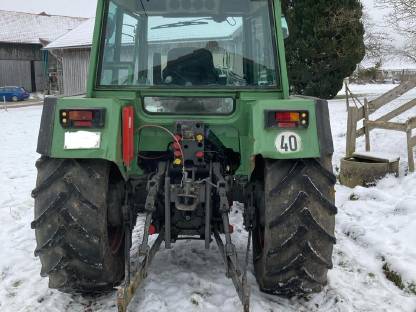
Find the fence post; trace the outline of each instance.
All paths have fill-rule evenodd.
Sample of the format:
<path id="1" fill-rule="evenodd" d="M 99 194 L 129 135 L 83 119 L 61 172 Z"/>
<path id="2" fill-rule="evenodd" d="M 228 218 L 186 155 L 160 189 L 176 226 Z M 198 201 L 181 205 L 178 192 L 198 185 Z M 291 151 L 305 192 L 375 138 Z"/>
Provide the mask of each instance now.
<path id="1" fill-rule="evenodd" d="M 346 97 L 346 111 L 348 111 L 349 105 L 349 90 L 346 78 L 344 81 L 344 82 Z"/>
<path id="2" fill-rule="evenodd" d="M 3 108 L 6 112 L 7 110 L 7 106 L 5 96 L 3 96 Z"/>
<path id="3" fill-rule="evenodd" d="M 415 172 L 415 164 L 413 152 L 412 139 L 412 129 L 408 129 L 406 133 L 407 135 L 407 141 L 408 155 L 408 159 L 409 171 L 411 172 Z"/>
<path id="4" fill-rule="evenodd" d="M 370 130 L 368 125 L 369 117 L 369 111 L 368 100 L 366 97 L 364 100 L 364 115 L 365 117 L 363 123 L 365 134 L 365 140 L 366 150 L 368 153 L 371 149 L 370 138 Z"/>
<path id="5" fill-rule="evenodd" d="M 358 120 L 357 122 L 358 108 L 356 107 L 348 107 L 348 112 L 347 133 L 346 153 L 346 157 L 351 157 L 353 153 L 354 153 L 356 148 L 357 126 Z"/>

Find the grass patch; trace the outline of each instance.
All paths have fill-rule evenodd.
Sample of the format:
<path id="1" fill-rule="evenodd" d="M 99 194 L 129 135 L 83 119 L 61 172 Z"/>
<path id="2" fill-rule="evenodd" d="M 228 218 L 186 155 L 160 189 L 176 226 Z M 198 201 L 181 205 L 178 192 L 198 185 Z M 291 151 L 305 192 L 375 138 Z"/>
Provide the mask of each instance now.
<path id="1" fill-rule="evenodd" d="M 416 284 L 412 282 L 413 283 L 404 283 L 402 278 L 399 273 L 398 273 L 391 269 L 387 262 L 383 264 L 383 270 L 384 274 L 388 280 L 392 282 L 400 289 L 406 292 L 411 294 L 416 295 Z"/>
<path id="2" fill-rule="evenodd" d="M 387 279 L 394 283 L 399 289 L 403 290 L 405 289 L 405 285 L 403 284 L 402 277 L 396 272 L 392 270 L 388 264 L 389 263 L 384 263 L 383 268 L 384 275 L 385 275 Z"/>
<path id="3" fill-rule="evenodd" d="M 410 283 L 407 288 L 409 292 L 415 295 L 416 295 L 416 284 L 414 283 Z"/>
<path id="4" fill-rule="evenodd" d="M 14 282 L 13 282 L 12 286 L 15 288 L 18 288 L 21 284 L 22 286 L 22 281 L 18 280 Z"/>
<path id="5" fill-rule="evenodd" d="M 199 302 L 194 298 L 191 298 L 191 303 L 196 306 L 199 306 Z"/>
<path id="6" fill-rule="evenodd" d="M 358 201 L 360 199 L 359 195 L 358 195 L 354 193 L 352 193 L 349 198 L 350 201 Z"/>

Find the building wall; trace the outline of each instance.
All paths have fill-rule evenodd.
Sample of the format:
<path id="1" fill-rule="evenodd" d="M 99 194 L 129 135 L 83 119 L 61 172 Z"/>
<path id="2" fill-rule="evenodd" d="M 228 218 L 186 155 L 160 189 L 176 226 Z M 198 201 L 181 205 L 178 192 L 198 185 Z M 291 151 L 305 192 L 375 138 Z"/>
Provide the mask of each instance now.
<path id="1" fill-rule="evenodd" d="M 0 60 L 0 86 L 22 86 L 27 90 L 32 91 L 31 74 L 31 65 L 30 61 L 6 60 Z"/>
<path id="2" fill-rule="evenodd" d="M 64 50 L 62 56 L 63 79 L 64 95 L 69 96 L 84 94 L 86 93 L 87 80 L 88 76 L 88 71 L 90 59 L 90 49 L 71 49 L 69 50 Z"/>
<path id="3" fill-rule="evenodd" d="M 34 60 L 41 61 L 42 59 L 41 48 L 42 50 L 42 45 L 30 44 L 20 44 L 4 43 L 0 43 L 0 60 L 11 60 L 30 61 Z"/>
<path id="4" fill-rule="evenodd" d="M 43 91 L 46 85 L 46 78 L 45 76 L 42 58 L 41 45 L 19 44 L 0 43 L 0 86 L 21 86 L 30 92 L 37 91 Z"/>

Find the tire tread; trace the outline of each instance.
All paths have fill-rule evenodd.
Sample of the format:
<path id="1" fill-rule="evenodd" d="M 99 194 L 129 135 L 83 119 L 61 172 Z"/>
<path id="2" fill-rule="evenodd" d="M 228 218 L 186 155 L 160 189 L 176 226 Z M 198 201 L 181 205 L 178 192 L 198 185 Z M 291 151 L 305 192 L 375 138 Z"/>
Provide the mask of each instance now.
<path id="1" fill-rule="evenodd" d="M 42 157 L 37 163 L 38 173 L 37 185 L 32 194 L 35 199 L 35 218 L 31 225 L 36 232 L 37 246 L 34 253 L 40 258 L 42 266 L 41 273 L 43 277 L 49 276 L 49 286 L 64 292 L 73 293 L 93 293 L 111 289 L 122 281 L 124 274 L 124 251 L 114 256 L 109 249 L 107 234 L 107 205 L 104 201 L 109 183 L 108 179 L 109 167 L 107 162 L 96 160 L 65 160 Z M 91 193 L 85 193 L 90 189 Z M 89 194 L 88 199 L 85 194 Z"/>
<path id="2" fill-rule="evenodd" d="M 261 256 L 253 254 L 256 278 L 262 291 L 289 297 L 319 291 L 327 284 L 327 271 L 333 268 L 332 257 L 333 245 L 337 242 L 334 235 L 335 217 L 337 210 L 334 201 L 334 186 L 337 180 L 331 169 L 323 165 L 331 162 L 327 159 L 322 160 L 310 159 L 300 160 L 264 160 L 264 187 L 265 207 L 264 248 Z"/>

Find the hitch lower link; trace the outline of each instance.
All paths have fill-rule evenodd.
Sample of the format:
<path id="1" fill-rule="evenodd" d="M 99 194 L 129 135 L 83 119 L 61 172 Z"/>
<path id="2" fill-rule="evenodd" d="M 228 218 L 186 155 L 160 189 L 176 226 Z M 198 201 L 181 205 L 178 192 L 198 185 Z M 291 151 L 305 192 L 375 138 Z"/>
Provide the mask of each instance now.
<path id="1" fill-rule="evenodd" d="M 123 208 L 123 214 L 125 222 L 125 253 L 125 279 L 122 287 L 119 288 L 117 292 L 117 306 L 119 312 L 126 312 L 128 306 L 141 284 L 147 276 L 149 267 L 152 262 L 164 239 L 164 229 L 160 233 L 151 248 L 148 243 L 150 226 L 153 213 L 156 209 L 155 205 L 160 186 L 161 179 L 165 173 L 166 168 L 166 164 L 161 163 L 157 173 L 148 182 L 147 189 L 148 193 L 145 204 L 146 218 L 142 243 L 140 244 L 137 257 L 143 257 L 143 259 L 137 266 L 135 274 L 131 280 L 130 250 L 132 239 L 132 221 L 130 210 L 128 210 L 127 201 Z"/>
<path id="2" fill-rule="evenodd" d="M 220 212 L 222 217 L 225 237 L 225 246 L 220 236 L 218 229 L 214 229 L 214 236 L 219 249 L 224 261 L 226 269 L 226 276 L 232 280 L 240 300 L 243 306 L 243 312 L 249 312 L 250 306 L 250 288 L 248 284 L 247 277 L 248 262 L 250 249 L 251 237 L 251 231 L 249 231 L 247 249 L 246 248 L 245 264 L 242 272 L 239 264 L 237 256 L 236 248 L 231 239 L 231 235 L 229 227 L 229 215 L 231 208 L 228 200 L 226 188 L 227 184 L 221 173 L 219 164 L 215 163 L 213 167 L 213 174 L 217 181 L 217 190 L 220 201 Z"/>
<path id="3" fill-rule="evenodd" d="M 168 198 L 170 186 L 170 179 L 166 174 L 167 170 L 166 164 L 160 164 L 158 171 L 149 181 L 147 188 L 148 193 L 145 206 L 146 218 L 143 239 L 138 251 L 137 257 L 142 257 L 142 261 L 137 266 L 134 276 L 130 279 L 130 250 L 132 238 L 132 231 L 131 216 L 127 207 L 127 199 L 123 213 L 125 220 L 126 233 L 125 280 L 122 287 L 119 288 L 117 294 L 117 306 L 119 312 L 126 312 L 129 304 L 142 283 L 148 275 L 148 269 L 151 264 L 163 241 L 165 240 L 166 248 L 170 249 L 170 218 L 165 220 L 165 226 L 161 231 L 151 247 L 148 245 L 149 231 L 152 215 L 156 209 L 155 205 L 163 177 L 165 175 L 164 184 L 166 200 Z M 220 230 L 215 227 L 212 229 L 213 235 L 217 244 L 224 262 L 226 270 L 226 276 L 231 279 L 243 306 L 243 312 L 249 312 L 250 302 L 250 289 L 247 280 L 247 271 L 252 231 L 250 227 L 249 233 L 244 267 L 242 271 L 238 262 L 236 248 L 232 242 L 229 224 L 230 205 L 228 201 L 226 188 L 227 184 L 221 173 L 219 164 L 214 163 L 211 168 L 216 184 L 211 184 L 211 176 L 206 182 L 207 194 L 210 194 L 211 185 L 216 188 L 220 203 L 220 211 L 223 223 L 225 239 L 225 244 L 220 235 Z M 206 220 L 210 225 L 211 206 L 211 201 L 206 202 Z M 207 226 L 206 232 L 209 236 L 206 240 L 206 247 L 209 248 L 209 244 L 211 233 L 211 227 Z"/>

